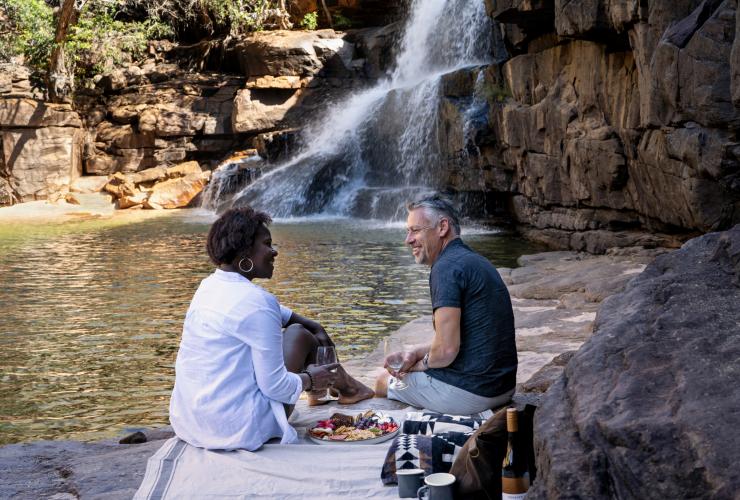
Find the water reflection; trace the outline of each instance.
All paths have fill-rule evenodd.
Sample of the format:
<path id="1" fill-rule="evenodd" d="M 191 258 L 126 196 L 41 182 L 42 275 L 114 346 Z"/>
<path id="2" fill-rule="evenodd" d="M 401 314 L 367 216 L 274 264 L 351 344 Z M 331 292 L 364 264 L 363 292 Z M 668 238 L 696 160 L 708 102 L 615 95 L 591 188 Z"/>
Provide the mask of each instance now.
<path id="1" fill-rule="evenodd" d="M 32 227 L 0 227 L 0 350 L 0 444 L 51 438 L 94 439 L 110 436 L 129 426 L 142 427 L 166 423 L 168 401 L 174 375 L 174 362 L 184 313 L 200 280 L 213 270 L 204 252 L 204 241 L 210 220 L 181 212 L 129 224 L 118 219 Z M 403 242 L 402 228 L 342 219 L 322 221 L 287 221 L 274 224 L 272 231 L 280 253 L 272 281 L 260 282 L 286 304 L 301 313 L 320 320 L 340 345 L 340 357 L 355 356 L 373 347 L 380 337 L 429 310 L 426 268 L 415 265 Z M 500 266 L 513 266 L 517 256 L 534 250 L 530 244 L 491 233 L 467 236 L 466 240 Z"/>

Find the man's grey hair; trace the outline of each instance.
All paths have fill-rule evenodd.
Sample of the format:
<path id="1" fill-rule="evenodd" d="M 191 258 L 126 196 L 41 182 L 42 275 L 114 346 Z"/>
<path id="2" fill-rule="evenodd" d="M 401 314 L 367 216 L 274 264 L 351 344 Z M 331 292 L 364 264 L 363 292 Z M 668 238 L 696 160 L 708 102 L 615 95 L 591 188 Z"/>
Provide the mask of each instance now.
<path id="1" fill-rule="evenodd" d="M 446 218 L 456 235 L 461 235 L 461 230 L 458 213 L 450 201 L 439 195 L 435 195 L 426 197 L 407 203 L 407 209 L 409 212 L 416 209 L 423 209 L 430 220 L 436 225 L 441 218 Z"/>

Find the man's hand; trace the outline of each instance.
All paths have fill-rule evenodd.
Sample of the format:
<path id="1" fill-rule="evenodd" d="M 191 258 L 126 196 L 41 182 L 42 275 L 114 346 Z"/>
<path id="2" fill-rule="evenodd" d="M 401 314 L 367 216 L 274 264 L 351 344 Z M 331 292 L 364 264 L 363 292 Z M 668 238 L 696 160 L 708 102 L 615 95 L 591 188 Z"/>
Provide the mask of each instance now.
<path id="1" fill-rule="evenodd" d="M 414 366 L 418 362 L 417 353 L 413 351 L 400 351 L 389 354 L 384 361 L 384 367 L 393 377 L 401 378 L 411 371 Z M 391 360 L 400 356 L 403 359 L 402 366 L 397 370 L 391 367 L 390 359 Z"/>

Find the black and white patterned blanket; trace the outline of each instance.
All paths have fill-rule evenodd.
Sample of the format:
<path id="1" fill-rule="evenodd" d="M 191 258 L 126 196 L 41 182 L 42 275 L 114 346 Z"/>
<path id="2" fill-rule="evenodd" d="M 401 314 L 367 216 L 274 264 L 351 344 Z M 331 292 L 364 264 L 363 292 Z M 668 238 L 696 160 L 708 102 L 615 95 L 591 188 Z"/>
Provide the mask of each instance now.
<path id="1" fill-rule="evenodd" d="M 446 415 L 432 412 L 409 412 L 404 422 L 402 432 L 396 437 L 387 454 L 381 473 L 382 484 L 397 484 L 396 471 L 402 469 L 419 468 L 424 470 L 426 475 L 439 472 L 449 472 L 451 467 L 461 448 L 478 427 L 483 423 L 486 419 L 467 416 Z"/>
<path id="2" fill-rule="evenodd" d="M 485 418 L 477 417 L 444 414 L 433 412 L 409 412 L 406 416 L 403 426 L 402 432 L 408 434 L 434 435 L 449 432 L 473 432 L 478 429 L 483 422 L 485 422 Z"/>

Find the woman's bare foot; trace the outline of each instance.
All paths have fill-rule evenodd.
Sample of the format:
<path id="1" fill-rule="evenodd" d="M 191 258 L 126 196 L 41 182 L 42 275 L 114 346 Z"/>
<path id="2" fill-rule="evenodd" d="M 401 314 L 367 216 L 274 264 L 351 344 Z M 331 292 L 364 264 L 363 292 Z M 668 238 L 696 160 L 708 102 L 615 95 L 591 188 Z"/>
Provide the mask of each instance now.
<path id="1" fill-rule="evenodd" d="M 373 398 L 375 394 L 373 390 L 361 383 L 353 379 L 347 386 L 342 388 L 340 391 L 336 391 L 339 398 L 337 403 L 345 405 L 353 404 L 363 400 Z"/>

